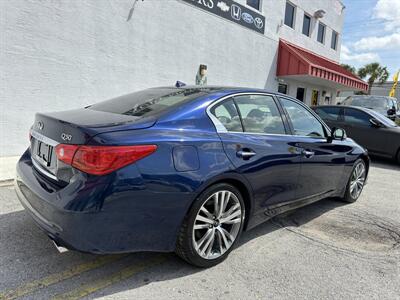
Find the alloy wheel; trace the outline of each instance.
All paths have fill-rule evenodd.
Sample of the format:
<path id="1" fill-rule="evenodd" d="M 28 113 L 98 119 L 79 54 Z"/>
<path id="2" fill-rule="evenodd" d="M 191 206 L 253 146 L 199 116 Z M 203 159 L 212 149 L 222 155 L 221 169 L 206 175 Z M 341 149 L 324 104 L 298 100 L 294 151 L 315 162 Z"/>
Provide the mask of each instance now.
<path id="1" fill-rule="evenodd" d="M 354 169 L 351 177 L 350 186 L 350 194 L 353 199 L 357 199 L 360 195 L 362 191 L 365 182 L 366 174 L 366 170 L 365 165 L 361 162 L 359 162 Z"/>
<path id="2" fill-rule="evenodd" d="M 239 200 L 235 194 L 227 190 L 223 190 L 214 193 L 204 202 L 197 214 L 194 222 L 192 238 L 193 236 L 193 245 L 198 255 L 206 259 L 215 259 L 223 255 L 233 244 L 237 237 L 243 221 L 243 217 L 242 208 Z"/>

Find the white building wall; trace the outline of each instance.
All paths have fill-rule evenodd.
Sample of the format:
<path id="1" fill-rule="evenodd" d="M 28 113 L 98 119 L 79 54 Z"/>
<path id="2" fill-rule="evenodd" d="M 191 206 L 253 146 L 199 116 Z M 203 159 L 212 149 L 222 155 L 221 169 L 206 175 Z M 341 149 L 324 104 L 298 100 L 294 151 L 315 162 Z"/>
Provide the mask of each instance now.
<path id="1" fill-rule="evenodd" d="M 305 88 L 305 90 L 304 103 L 305 103 L 310 106 L 312 105 L 311 100 L 312 96 L 312 92 L 313 90 L 317 90 L 319 94 L 318 100 L 318 104 L 335 104 L 336 92 L 334 89 L 319 85 L 315 84 L 304 83 L 304 82 L 293 80 L 285 80 L 285 84 L 289 85 L 288 86 L 288 95 L 296 98 L 297 90 L 298 87 Z M 327 95 L 330 99 L 329 103 L 325 102 L 325 98 Z M 323 96 L 324 91 L 325 95 Z"/>
<path id="2" fill-rule="evenodd" d="M 103 0 L 53 1 L 14 0 L 0 2 L 0 156 L 20 155 L 28 145 L 28 131 L 33 122 L 35 112 L 55 111 L 76 108 L 148 87 L 174 84 L 177 79 L 193 85 L 199 63 L 208 65 L 208 84 L 213 85 L 230 85 L 266 88 L 273 91 L 277 91 L 276 66 L 279 36 L 336 60 L 339 56 L 338 52 L 334 53 L 330 50 L 330 43 L 322 49 L 314 37 L 305 39 L 301 35 L 301 26 L 296 25 L 296 32 L 282 25 L 286 0 L 263 1 L 263 14 L 266 18 L 266 33 L 262 35 L 182 2 L 173 0 L 155 0 L 135 1 L 129 0 L 107 1 Z M 341 22 L 330 16 L 330 4 L 337 0 L 306 0 L 292 3 L 305 5 L 305 10 L 315 11 L 314 7 L 326 9 L 326 23 L 340 31 Z M 239 3 L 245 4 L 245 0 L 240 0 Z M 297 18 L 296 24 L 303 21 Z"/>
<path id="3" fill-rule="evenodd" d="M 294 29 L 291 28 L 283 24 L 280 31 L 280 37 L 295 44 L 334 61 L 339 62 L 340 54 L 341 33 L 344 21 L 344 7 L 339 0 L 292 0 L 289 2 L 296 6 L 296 16 Z M 305 13 L 312 17 L 311 20 L 311 33 L 310 37 L 302 34 L 303 18 Z M 321 21 L 326 27 L 325 40 L 323 45 L 317 41 L 318 25 Z M 332 32 L 333 30 L 339 33 L 339 42 L 335 51 L 331 47 Z M 320 9 L 324 10 L 326 12 L 322 19 L 317 19 L 313 17 L 315 12 Z M 279 1 L 283 6 L 282 10 L 285 10 L 286 1 Z"/>

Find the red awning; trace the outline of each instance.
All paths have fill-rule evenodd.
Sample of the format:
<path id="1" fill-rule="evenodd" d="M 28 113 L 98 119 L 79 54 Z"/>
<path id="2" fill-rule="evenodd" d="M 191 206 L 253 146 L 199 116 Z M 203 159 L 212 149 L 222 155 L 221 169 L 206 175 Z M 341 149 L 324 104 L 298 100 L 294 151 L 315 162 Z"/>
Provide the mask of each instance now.
<path id="1" fill-rule="evenodd" d="M 277 75 L 279 77 L 296 78 L 300 80 L 303 77 L 318 79 L 315 81 L 319 83 L 326 81 L 330 85 L 335 84 L 339 88 L 368 91 L 368 84 L 335 62 L 306 50 L 281 39 L 279 43 Z"/>

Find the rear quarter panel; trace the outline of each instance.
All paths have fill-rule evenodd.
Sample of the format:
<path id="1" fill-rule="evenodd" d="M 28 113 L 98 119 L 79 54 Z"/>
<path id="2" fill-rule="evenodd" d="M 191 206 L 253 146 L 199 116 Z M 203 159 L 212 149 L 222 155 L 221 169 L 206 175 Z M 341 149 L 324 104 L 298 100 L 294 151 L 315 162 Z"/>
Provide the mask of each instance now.
<path id="1" fill-rule="evenodd" d="M 113 183 L 113 194 L 106 199 L 103 206 L 104 211 L 143 211 L 139 214 L 152 215 L 153 222 L 147 224 L 155 234 L 162 224 L 162 228 L 168 228 L 168 244 L 165 249 L 173 250 L 175 239 L 184 217 L 198 194 L 211 184 L 220 180 L 239 177 L 225 153 L 218 135 L 208 121 L 203 119 L 197 121 L 185 120 L 177 121 L 158 122 L 154 127 L 142 130 L 118 131 L 96 135 L 89 144 L 102 145 L 119 145 L 156 144 L 158 148 L 153 154 L 136 162 L 134 166 L 138 169 L 143 184 L 136 187 L 128 184 L 135 178 L 130 178 L 129 166 L 118 171 Z"/>

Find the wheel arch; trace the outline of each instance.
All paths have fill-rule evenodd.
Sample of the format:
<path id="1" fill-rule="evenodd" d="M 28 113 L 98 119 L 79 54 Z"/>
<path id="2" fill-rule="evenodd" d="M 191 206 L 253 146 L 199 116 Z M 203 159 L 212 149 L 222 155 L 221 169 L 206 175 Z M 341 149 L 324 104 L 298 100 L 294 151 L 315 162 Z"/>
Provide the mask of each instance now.
<path id="1" fill-rule="evenodd" d="M 395 155 L 395 160 L 398 161 L 396 162 L 400 164 L 400 145 Z"/>
<path id="2" fill-rule="evenodd" d="M 226 183 L 231 185 L 238 189 L 243 199 L 245 206 L 245 217 L 244 230 L 246 230 L 248 225 L 250 216 L 253 214 L 253 210 L 254 206 L 253 201 L 253 193 L 252 189 L 250 185 L 247 181 L 242 175 L 235 173 L 226 174 L 214 177 L 211 179 L 205 182 L 197 189 L 196 194 L 191 204 L 187 210 L 186 214 L 189 212 L 193 204 L 198 197 L 208 188 L 213 185 L 221 183 Z"/>
<path id="3" fill-rule="evenodd" d="M 369 154 L 364 153 L 362 154 L 361 154 L 359 158 L 361 158 L 364 162 L 366 166 L 367 170 L 367 176 L 368 176 L 370 165 L 370 159 L 368 155 Z"/>

